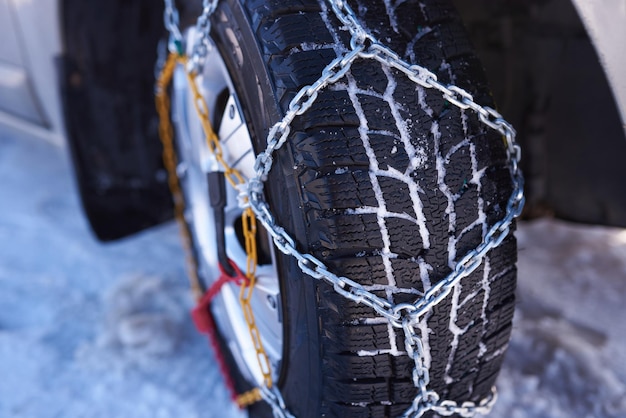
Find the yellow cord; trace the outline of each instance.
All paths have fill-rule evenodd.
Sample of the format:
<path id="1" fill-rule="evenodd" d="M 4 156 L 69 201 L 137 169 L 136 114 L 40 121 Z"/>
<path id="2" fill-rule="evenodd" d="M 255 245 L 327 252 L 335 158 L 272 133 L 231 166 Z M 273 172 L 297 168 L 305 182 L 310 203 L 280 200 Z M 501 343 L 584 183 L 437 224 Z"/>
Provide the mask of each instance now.
<path id="1" fill-rule="evenodd" d="M 174 210 L 176 219 L 180 226 L 181 235 L 187 256 L 190 284 L 194 297 L 198 300 L 203 296 L 202 285 L 197 274 L 198 269 L 197 262 L 191 250 L 192 242 L 184 216 L 184 199 L 176 169 L 177 159 L 174 147 L 174 135 L 170 117 L 170 99 L 168 91 L 176 66 L 181 65 L 186 69 L 187 57 L 171 53 L 168 58 L 157 80 L 156 97 L 156 105 L 159 118 L 159 132 L 163 147 L 163 160 L 168 173 L 168 184 L 174 200 Z M 265 385 L 270 389 L 273 385 L 270 362 L 263 346 L 251 304 L 251 300 L 256 280 L 256 271 L 258 263 L 256 235 L 257 229 L 256 216 L 249 206 L 242 214 L 242 221 L 247 257 L 246 276 L 249 280 L 241 286 L 239 298 L 252 341 L 255 347 L 258 363 L 264 378 Z M 194 106 L 202 125 L 209 149 L 223 168 L 226 178 L 231 186 L 238 192 L 245 181 L 240 172 L 232 167 L 225 161 L 219 139 L 210 122 L 208 109 L 195 81 L 195 74 L 187 72 L 187 79 L 194 98 Z M 237 403 L 241 408 L 261 400 L 260 390 L 254 389 L 237 397 Z"/>

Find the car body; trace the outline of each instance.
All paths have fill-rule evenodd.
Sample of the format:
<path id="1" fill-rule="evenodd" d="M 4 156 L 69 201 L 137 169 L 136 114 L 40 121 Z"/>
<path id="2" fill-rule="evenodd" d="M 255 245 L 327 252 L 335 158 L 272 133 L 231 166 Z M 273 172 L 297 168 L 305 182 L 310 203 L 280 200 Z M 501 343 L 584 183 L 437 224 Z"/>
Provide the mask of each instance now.
<path id="1" fill-rule="evenodd" d="M 97 5 L 79 0 L 0 0 L 0 34 L 4 40 L 0 45 L 0 126 L 45 139 L 70 149 L 84 206 L 96 235 L 103 240 L 116 239 L 171 218 L 171 207 L 156 134 L 156 115 L 152 109 L 151 88 L 159 40 L 164 38 L 161 3 L 143 0 L 128 2 L 113 1 Z M 530 215 L 550 213 L 576 221 L 626 226 L 626 195 L 620 181 L 626 173 L 620 163 L 626 152 L 626 49 L 621 45 L 626 36 L 626 3 L 619 0 L 586 0 L 512 1 L 503 6 L 494 0 L 480 0 L 469 7 L 460 0 L 457 5 L 471 33 L 478 34 L 474 41 L 483 58 L 502 112 L 520 128 L 529 188 Z M 551 51 L 565 51 L 564 47 L 552 47 L 559 42 L 564 45 L 573 39 L 582 42 L 588 50 L 578 62 L 574 52 L 564 74 Z M 506 35 L 498 39 L 499 48 L 493 48 L 493 37 L 522 21 L 523 41 L 531 39 L 522 52 L 513 45 L 506 45 Z M 530 73 L 538 88 L 532 97 L 525 91 L 523 80 Z M 543 109 L 527 111 L 536 104 L 552 103 L 559 112 Z M 552 86 L 563 80 L 572 80 L 564 88 L 553 90 Z M 557 68 L 551 77 L 543 76 L 542 68 Z M 536 61 L 534 66 L 520 65 L 529 58 Z M 542 118 L 539 130 L 531 121 Z M 520 90 L 527 96 L 524 103 L 517 94 Z M 535 97 L 544 95 L 549 98 L 538 101 Z"/>
<path id="2" fill-rule="evenodd" d="M 595 46 L 610 83 L 620 114 L 624 129 L 626 130 L 626 80 L 624 76 L 626 69 L 626 51 L 620 41 L 626 39 L 626 27 L 624 23 L 626 18 L 626 5 L 625 1 L 615 0 L 602 1 L 596 0 L 575 0 L 576 7 Z"/>
<path id="3" fill-rule="evenodd" d="M 55 60 L 61 53 L 61 47 L 59 4 L 57 0 L 27 1 L 0 0 L 0 35 L 4 41 L 0 43 L 0 124 L 7 128 L 21 131 L 37 137 L 44 138 L 58 145 L 65 144 L 65 133 L 61 109 L 60 94 L 57 72 L 55 66 Z"/>

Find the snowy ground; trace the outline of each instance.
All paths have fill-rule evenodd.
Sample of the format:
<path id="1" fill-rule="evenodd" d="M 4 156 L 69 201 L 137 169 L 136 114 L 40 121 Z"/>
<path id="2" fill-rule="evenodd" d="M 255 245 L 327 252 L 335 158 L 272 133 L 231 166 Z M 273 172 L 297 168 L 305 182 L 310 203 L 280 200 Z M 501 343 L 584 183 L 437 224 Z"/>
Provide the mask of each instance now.
<path id="1" fill-rule="evenodd" d="M 101 245 L 93 239 L 81 212 L 64 151 L 47 144 L 26 138 L 16 139 L 0 132 L 0 417 L 68 418 L 240 417 L 229 402 L 205 340 L 194 332 L 187 317 L 189 302 L 176 226 L 170 224 L 114 244 Z M 626 417 L 626 322 L 623 299 L 626 292 L 626 230 L 576 226 L 548 220 L 522 224 L 519 229 L 520 257 L 519 305 L 509 354 L 499 383 L 500 400 L 490 417 L 506 418 Z"/>

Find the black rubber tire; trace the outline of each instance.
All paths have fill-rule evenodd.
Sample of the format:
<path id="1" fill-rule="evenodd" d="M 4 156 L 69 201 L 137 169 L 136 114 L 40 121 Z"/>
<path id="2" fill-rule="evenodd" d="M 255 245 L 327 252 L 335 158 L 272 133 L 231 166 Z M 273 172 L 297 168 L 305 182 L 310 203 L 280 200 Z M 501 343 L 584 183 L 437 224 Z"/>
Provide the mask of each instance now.
<path id="1" fill-rule="evenodd" d="M 423 90 L 396 71 L 388 69 L 369 59 L 356 61 L 347 78 L 322 92 L 312 108 L 296 120 L 289 140 L 279 152 L 267 183 L 268 199 L 278 221 L 296 239 L 299 250 L 319 257 L 336 273 L 373 287 L 396 303 L 414 301 L 429 281 L 432 285 L 446 276 L 459 258 L 477 246 L 490 226 L 503 217 L 511 187 L 502 139 L 479 122 L 475 115 L 446 103 L 438 93 Z M 293 258 L 281 256 L 278 261 L 284 322 L 284 350 L 279 387 L 291 412 L 298 417 L 392 417 L 404 413 L 417 393 L 411 379 L 412 359 L 396 352 L 403 349 L 402 335 L 377 318 L 375 311 L 342 298 L 330 286 L 302 274 Z M 236 86 L 258 152 L 262 151 L 269 128 L 282 117 L 289 103 L 301 87 L 316 81 L 325 65 L 335 57 L 337 45 L 348 45 L 349 37 L 324 2 L 301 0 L 254 0 L 241 2 L 222 0 L 214 16 L 212 30 Z M 432 357 L 430 387 L 447 399 L 477 401 L 488 395 L 498 373 L 510 334 L 514 303 L 516 243 L 512 236 L 487 256 L 482 266 L 459 284 L 455 291 L 429 314 L 423 337 Z M 479 103 L 492 105 L 483 71 L 469 43 L 457 14 L 448 0 L 403 1 L 395 10 L 387 10 L 382 2 L 363 1 L 352 4 L 364 25 L 378 38 L 409 60 L 433 70 L 442 82 L 451 82 L 471 92 Z M 361 135 L 365 130 L 380 171 L 373 172 Z M 390 213 L 405 214 L 379 219 L 376 214 L 354 209 L 382 206 Z M 409 136 L 405 139 L 421 153 L 410 155 L 401 139 L 401 130 Z M 258 406 L 251 409 L 251 416 L 270 416 L 269 408 Z M 384 262 L 385 245 L 395 256 Z M 390 167 L 405 175 L 383 175 Z M 383 236 L 381 225 L 389 232 Z"/>
<path id="2" fill-rule="evenodd" d="M 78 0 L 60 0 L 58 4 L 63 46 L 58 60 L 62 105 L 68 146 L 83 207 L 96 237 L 103 241 L 115 240 L 170 220 L 172 216 L 172 204 L 162 161 L 162 149 L 158 136 L 158 123 L 154 102 L 154 64 L 157 57 L 156 45 L 163 32 L 163 5 L 150 0 L 115 0 L 100 4 Z"/>

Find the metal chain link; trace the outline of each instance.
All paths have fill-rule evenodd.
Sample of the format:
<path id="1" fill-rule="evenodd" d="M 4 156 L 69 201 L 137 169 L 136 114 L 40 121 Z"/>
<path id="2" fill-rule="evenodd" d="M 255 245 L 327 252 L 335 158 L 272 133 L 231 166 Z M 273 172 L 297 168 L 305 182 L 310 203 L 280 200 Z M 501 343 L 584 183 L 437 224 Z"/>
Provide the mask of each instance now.
<path id="1" fill-rule="evenodd" d="M 250 207 L 245 207 L 242 214 L 242 228 L 245 241 L 245 250 L 247 257 L 246 275 L 248 282 L 241 285 L 239 297 L 245 321 L 249 329 L 250 336 L 255 349 L 260 371 L 263 376 L 264 385 L 269 388 L 273 388 L 273 383 L 270 362 L 269 358 L 264 348 L 251 305 L 253 293 L 256 283 L 256 272 L 258 263 L 256 238 L 257 228 L 256 216 Z M 187 72 L 187 82 L 194 98 L 193 103 L 201 123 L 207 146 L 224 171 L 225 177 L 234 190 L 239 191 L 245 184 L 245 180 L 242 174 L 234 168 L 225 160 L 219 139 L 213 128 L 209 118 L 209 111 L 195 81 L 195 72 Z M 188 61 L 183 58 L 182 62 L 187 68 Z"/>
<path id="2" fill-rule="evenodd" d="M 204 287 L 198 274 L 198 263 L 191 250 L 192 242 L 191 234 L 185 216 L 185 203 L 177 170 L 177 158 L 173 138 L 173 129 L 170 118 L 170 102 L 168 90 L 176 65 L 186 66 L 187 58 L 176 53 L 171 53 L 163 66 L 162 70 L 157 79 L 155 99 L 156 108 L 159 115 L 159 134 L 163 147 L 163 160 L 168 173 L 168 182 L 174 202 L 174 214 L 177 221 L 180 225 L 180 230 L 187 257 L 188 271 L 191 289 L 196 301 L 200 302 L 205 296 Z M 247 264 L 246 275 L 247 280 L 240 285 L 240 302 L 255 350 L 265 385 L 269 387 L 273 386 L 269 360 L 263 346 L 251 306 L 251 298 L 256 280 L 257 257 L 255 216 L 251 209 L 247 207 L 242 214 L 242 227 L 246 243 Z M 219 145 L 211 147 L 211 141 L 218 141 L 217 137 L 213 131 L 207 112 L 200 111 L 206 107 L 196 104 L 198 116 L 202 123 L 208 147 L 213 150 L 216 160 L 223 162 L 225 172 L 232 172 L 227 178 L 232 182 L 240 178 L 242 183 L 231 183 L 236 188 L 243 183 L 243 178 L 237 171 L 232 169 L 221 157 L 221 149 Z M 248 392 L 238 395 L 235 400 L 240 407 L 245 407 L 261 399 L 260 389 L 254 389 Z M 201 98 L 192 73 L 187 73 L 187 81 L 194 96 Z"/>
<path id="3" fill-rule="evenodd" d="M 405 336 L 405 348 L 408 355 L 413 358 L 415 366 L 412 375 L 414 384 L 418 389 L 418 395 L 403 416 L 410 417 L 420 417 L 429 409 L 446 416 L 456 414 L 465 417 L 488 413 L 496 400 L 495 389 L 492 395 L 477 403 L 465 402 L 460 405 L 450 400 L 441 400 L 437 393 L 428 389 L 430 379 L 423 346 L 414 327 L 426 313 L 448 296 L 456 284 L 478 268 L 489 251 L 501 244 L 509 233 L 512 222 L 520 214 L 524 202 L 522 173 L 519 168 L 520 150 L 515 141 L 515 131 L 495 109 L 477 104 L 471 94 L 455 85 L 446 85 L 439 82 L 436 75 L 424 67 L 406 62 L 390 49 L 366 32 L 347 2 L 340 0 L 328 0 L 336 16 L 351 34 L 350 50 L 337 58 L 325 67 L 320 78 L 314 83 L 301 89 L 292 100 L 283 119 L 272 127 L 268 136 L 266 150 L 258 155 L 255 167 L 256 175 L 247 183 L 250 203 L 259 220 L 266 227 L 280 251 L 297 259 L 302 271 L 314 278 L 323 280 L 332 285 L 336 292 L 346 298 L 373 308 L 378 314 L 388 319 L 394 327 L 403 329 Z M 370 292 L 353 280 L 335 275 L 320 260 L 309 254 L 303 254 L 298 251 L 292 238 L 276 222 L 264 197 L 264 183 L 273 163 L 273 155 L 287 140 L 293 120 L 310 109 L 321 90 L 342 78 L 357 58 L 373 59 L 389 67 L 395 68 L 405 74 L 410 80 L 423 87 L 439 91 L 448 102 L 462 109 L 469 109 L 477 113 L 480 121 L 503 135 L 513 186 L 504 218 L 491 227 L 478 247 L 464 256 L 456 265 L 454 271 L 427 291 L 423 297 L 415 303 L 394 305 Z"/>
<path id="4" fill-rule="evenodd" d="M 172 53 L 176 52 L 182 55 L 182 49 L 183 39 L 179 27 L 179 14 L 173 0 L 164 0 L 164 26 L 170 34 L 170 38 L 168 47 Z"/>
<path id="5" fill-rule="evenodd" d="M 449 295 L 456 284 L 478 268 L 489 251 L 500 245 L 508 235 L 513 221 L 520 214 L 524 204 L 523 177 L 519 167 L 520 149 L 515 141 L 516 131 L 495 109 L 476 103 L 470 93 L 457 86 L 439 82 L 436 75 L 424 67 L 408 63 L 366 31 L 347 2 L 342 0 L 327 0 L 337 18 L 351 34 L 350 49 L 329 63 L 317 81 L 301 89 L 292 100 L 283 118 L 270 129 L 265 150 L 258 154 L 254 168 L 256 173 L 247 183 L 248 204 L 271 236 L 277 248 L 285 254 L 294 257 L 302 271 L 313 278 L 326 281 L 342 296 L 354 302 L 368 306 L 387 319 L 396 328 L 400 328 L 404 331 L 406 352 L 414 361 L 413 382 L 419 393 L 403 417 L 421 417 L 426 411 L 433 411 L 444 416 L 456 414 L 465 417 L 488 413 L 495 402 L 497 395 L 494 387 L 491 395 L 477 403 L 469 402 L 458 403 L 450 400 L 442 400 L 436 392 L 428 389 L 430 379 L 423 345 L 415 327 L 424 315 Z M 422 87 L 439 91 L 445 100 L 462 109 L 470 109 L 478 115 L 480 121 L 503 136 L 513 187 L 504 218 L 491 227 L 478 247 L 468 253 L 457 262 L 452 273 L 430 288 L 419 300 L 412 304 L 404 303 L 394 305 L 370 292 L 354 280 L 336 275 L 328 269 L 324 263 L 312 255 L 299 252 L 293 239 L 276 221 L 264 196 L 264 183 L 273 165 L 273 154 L 282 147 L 289 137 L 293 120 L 310 109 L 321 91 L 329 85 L 338 82 L 349 70 L 353 62 L 359 58 L 375 60 L 386 66 L 400 70 L 410 80 Z M 210 18 L 219 0 L 204 1 L 202 14 L 198 20 L 197 29 L 200 34 L 192 51 L 191 61 L 196 65 L 201 65 L 207 50 L 197 45 L 205 45 L 210 31 Z M 275 417 L 291 417 L 277 388 L 261 387 L 261 395 L 272 408 Z M 175 39 L 180 33 L 177 27 L 174 31 L 167 25 L 178 19 L 171 0 L 166 0 L 166 26 Z"/>
<path id="6" fill-rule="evenodd" d="M 202 72 L 202 66 L 209 51 L 210 44 L 209 41 L 211 26 L 210 18 L 217 8 L 219 0 L 203 0 L 203 9 L 196 22 L 195 31 L 196 37 L 190 58 L 188 71 L 198 73 Z"/>
<path id="7" fill-rule="evenodd" d="M 230 166 L 225 159 L 220 141 L 212 126 L 206 102 L 200 92 L 195 80 L 199 67 L 190 63 L 190 59 L 182 53 L 182 43 L 177 44 L 176 36 L 180 31 L 171 34 L 177 47 L 170 55 L 158 80 L 156 93 L 157 105 L 160 116 L 161 136 L 164 146 L 164 158 L 168 170 L 170 187 L 176 203 L 176 218 L 182 224 L 183 240 L 188 250 L 188 256 L 191 260 L 190 278 L 196 299 L 201 295 L 196 261 L 189 250 L 191 239 L 183 215 L 184 203 L 175 166 L 176 157 L 172 142 L 173 133 L 169 121 L 169 99 L 167 95 L 167 88 L 172 78 L 174 68 L 178 63 L 186 69 L 187 82 L 193 97 L 193 104 L 202 127 L 208 149 L 223 170 L 226 180 L 239 194 L 245 183 L 245 179 L 239 171 Z M 241 284 L 239 298 L 244 316 L 254 347 L 260 371 L 263 376 L 263 386 L 270 391 L 274 386 L 272 376 L 270 360 L 264 348 L 251 304 L 256 281 L 256 272 L 258 263 L 256 234 L 257 230 L 256 216 L 250 207 L 245 207 L 242 214 L 242 227 L 247 258 L 246 272 L 247 282 Z M 192 56 L 199 62 L 203 62 L 206 58 L 211 15 L 217 7 L 218 0 L 208 1 L 203 2 L 203 11 L 198 19 L 196 31 L 200 36 L 196 38 Z M 250 392 L 245 393 L 237 398 L 239 405 L 244 406 L 261 398 L 260 390 L 255 389 Z M 165 22 L 177 22 L 178 14 L 172 0 L 166 0 Z"/>
<path id="8" fill-rule="evenodd" d="M 269 388 L 265 385 L 260 388 L 260 390 L 262 399 L 266 401 L 271 408 L 275 418 L 295 418 L 295 416 L 290 413 L 287 408 L 281 393 L 279 389 L 275 386 Z"/>
<path id="9" fill-rule="evenodd" d="M 200 300 L 204 292 L 203 286 L 198 275 L 198 268 L 197 261 L 192 254 L 192 238 L 184 219 L 185 203 L 179 179 L 175 174 L 178 163 L 173 141 L 174 131 L 169 119 L 171 104 L 169 97 L 166 92 L 177 62 L 171 58 L 166 60 L 156 81 L 155 92 L 155 103 L 159 119 L 159 135 L 163 148 L 163 162 L 168 174 L 168 185 L 174 201 L 174 216 L 180 227 L 179 229 L 185 251 L 188 270 L 188 276 L 193 296 L 196 301 Z"/>

